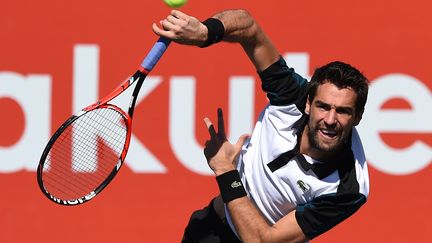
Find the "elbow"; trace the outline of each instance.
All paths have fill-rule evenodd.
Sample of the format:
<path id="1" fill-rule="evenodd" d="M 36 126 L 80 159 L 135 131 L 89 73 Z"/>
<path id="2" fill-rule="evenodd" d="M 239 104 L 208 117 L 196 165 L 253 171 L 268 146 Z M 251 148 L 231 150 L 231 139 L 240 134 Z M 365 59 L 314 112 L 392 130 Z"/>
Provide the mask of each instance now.
<path id="1" fill-rule="evenodd" d="M 228 11 L 215 15 L 215 17 L 222 20 L 224 24 L 225 30 L 225 36 L 224 40 L 230 42 L 236 42 L 242 44 L 250 45 L 256 41 L 258 34 L 259 36 L 260 29 L 258 25 L 251 14 L 247 10 L 243 9 L 237 9 Z"/>
<path id="2" fill-rule="evenodd" d="M 260 28 L 258 24 L 253 17 L 247 10 L 243 9 L 242 9 L 238 11 L 240 11 L 241 21 L 244 21 L 244 26 L 246 26 L 246 28 L 242 31 L 244 31 L 244 35 L 246 40 L 253 40 L 257 37 L 260 32 Z"/>

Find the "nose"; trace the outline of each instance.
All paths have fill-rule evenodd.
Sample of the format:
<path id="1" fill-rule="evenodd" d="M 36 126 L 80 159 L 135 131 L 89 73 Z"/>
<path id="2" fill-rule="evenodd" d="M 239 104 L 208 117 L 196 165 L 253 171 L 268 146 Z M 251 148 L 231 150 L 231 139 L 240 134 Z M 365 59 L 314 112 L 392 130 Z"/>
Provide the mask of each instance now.
<path id="1" fill-rule="evenodd" d="M 336 120 L 336 114 L 337 116 L 335 109 L 330 109 L 326 114 L 325 118 L 324 116 L 324 121 L 327 126 L 331 126 L 335 125 L 337 121 Z"/>

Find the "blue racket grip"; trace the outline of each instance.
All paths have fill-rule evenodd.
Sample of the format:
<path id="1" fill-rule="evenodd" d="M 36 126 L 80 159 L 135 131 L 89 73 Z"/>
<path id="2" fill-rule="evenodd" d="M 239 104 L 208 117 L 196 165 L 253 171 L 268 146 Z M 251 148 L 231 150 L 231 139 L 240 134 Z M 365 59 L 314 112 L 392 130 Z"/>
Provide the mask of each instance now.
<path id="1" fill-rule="evenodd" d="M 148 54 L 142 62 L 140 66 L 148 71 L 151 71 L 168 47 L 171 41 L 171 40 L 168 39 L 163 37 L 160 37 L 154 45 Z"/>

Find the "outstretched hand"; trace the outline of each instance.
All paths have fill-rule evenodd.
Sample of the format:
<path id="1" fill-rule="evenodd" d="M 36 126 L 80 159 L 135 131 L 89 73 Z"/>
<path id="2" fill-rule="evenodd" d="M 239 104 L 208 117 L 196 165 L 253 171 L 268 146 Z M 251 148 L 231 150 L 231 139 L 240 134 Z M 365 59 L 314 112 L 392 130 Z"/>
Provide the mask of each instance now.
<path id="1" fill-rule="evenodd" d="M 212 123 L 208 117 L 204 118 L 204 121 L 208 129 L 210 136 L 210 140 L 206 140 L 204 151 L 205 156 L 210 167 L 217 176 L 224 173 L 235 169 L 235 162 L 248 135 L 242 135 L 238 140 L 236 144 L 232 144 L 227 140 L 225 130 L 223 114 L 222 109 L 219 108 L 217 112 L 218 118 L 218 131 L 216 131 Z"/>
<path id="2" fill-rule="evenodd" d="M 168 16 L 163 20 L 160 21 L 160 27 L 155 23 L 153 23 L 152 28 L 155 34 L 168 38 L 175 42 L 182 44 L 192 45 L 199 46 L 204 44 L 207 39 L 208 30 L 206 26 L 201 23 L 197 18 L 188 15 L 178 10 L 172 10 Z"/>

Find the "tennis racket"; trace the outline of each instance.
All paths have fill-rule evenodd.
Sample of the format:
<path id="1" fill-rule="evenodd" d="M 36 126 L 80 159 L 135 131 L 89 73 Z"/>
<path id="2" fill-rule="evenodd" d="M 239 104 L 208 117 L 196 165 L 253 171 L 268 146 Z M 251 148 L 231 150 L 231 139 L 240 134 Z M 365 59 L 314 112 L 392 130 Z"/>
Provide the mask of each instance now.
<path id="1" fill-rule="evenodd" d="M 112 180 L 119 170 L 125 159 L 130 142 L 132 119 L 136 100 L 140 89 L 146 77 L 156 64 L 169 45 L 169 40 L 161 37 L 154 45 L 143 61 L 134 75 L 127 79 L 109 95 L 95 103 L 85 108 L 65 121 L 50 139 L 43 152 L 37 170 L 37 180 L 40 188 L 47 198 L 56 203 L 63 205 L 78 205 L 89 201 L 101 192 Z M 111 101 L 136 82 L 132 95 L 127 112 L 126 112 Z"/>

